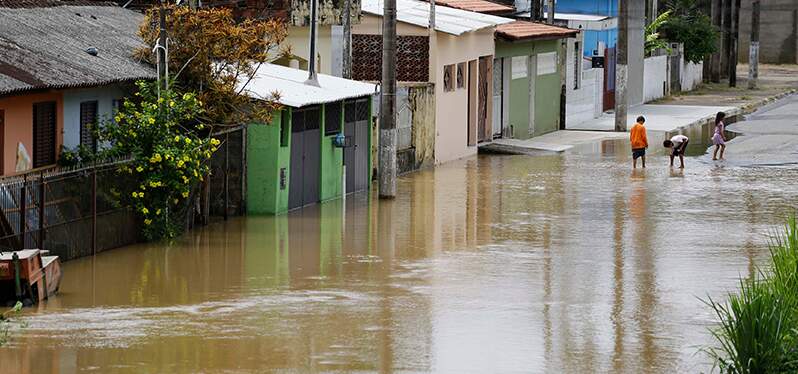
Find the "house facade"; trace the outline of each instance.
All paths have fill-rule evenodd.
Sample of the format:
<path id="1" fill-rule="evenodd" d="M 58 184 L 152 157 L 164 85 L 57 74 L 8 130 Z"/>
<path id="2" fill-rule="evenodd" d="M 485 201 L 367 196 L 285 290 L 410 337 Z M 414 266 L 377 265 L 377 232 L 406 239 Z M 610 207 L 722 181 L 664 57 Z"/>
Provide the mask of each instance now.
<path id="1" fill-rule="evenodd" d="M 155 70 L 136 61 L 131 57 L 134 49 L 143 44 L 135 35 L 143 17 L 138 13 L 110 5 L 72 5 L 68 2 L 53 1 L 39 6 L 16 7 L 12 1 L 0 4 L 0 45 L 7 44 L 15 48 L 0 48 L 0 149 L 2 175 L 11 175 L 54 165 L 57 161 L 62 147 L 72 148 L 80 144 L 94 146 L 91 128 L 105 117 L 110 117 L 114 108 L 126 94 L 126 89 L 134 80 L 155 78 Z"/>
<path id="2" fill-rule="evenodd" d="M 377 93 L 375 84 L 363 83 L 322 74 L 318 74 L 318 85 L 306 82 L 308 75 L 306 71 L 270 64 L 261 67 L 253 80 L 246 87 L 246 93 L 254 99 L 275 100 L 284 107 L 275 113 L 270 124 L 253 124 L 247 127 L 247 212 L 255 214 L 278 214 L 320 202 L 339 198 L 348 193 L 367 191 L 370 185 L 372 165 L 370 149 L 372 145 L 371 97 Z M 271 96 L 273 92 L 280 92 L 278 97 Z"/>

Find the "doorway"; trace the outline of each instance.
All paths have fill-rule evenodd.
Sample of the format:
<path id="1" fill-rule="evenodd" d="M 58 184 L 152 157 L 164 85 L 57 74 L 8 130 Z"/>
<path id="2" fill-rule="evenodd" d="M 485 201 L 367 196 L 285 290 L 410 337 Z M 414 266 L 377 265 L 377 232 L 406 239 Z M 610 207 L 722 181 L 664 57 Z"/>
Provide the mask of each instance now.
<path id="1" fill-rule="evenodd" d="M 604 81 L 603 100 L 603 106 L 602 110 L 605 111 L 615 108 L 615 89 L 616 67 L 617 58 L 616 53 L 616 47 L 605 49 Z"/>
<path id="2" fill-rule="evenodd" d="M 344 113 L 345 121 L 344 134 L 349 138 L 349 145 L 344 150 L 344 164 L 346 172 L 346 194 L 367 190 L 369 185 L 369 167 L 370 137 L 369 118 L 370 114 L 369 109 L 369 99 L 365 98 L 360 100 L 346 102 Z"/>
<path id="3" fill-rule="evenodd" d="M 321 110 L 318 106 L 296 109 L 292 113 L 290 174 L 289 181 L 289 209 L 294 209 L 319 202 L 320 190 L 320 154 L 321 150 L 320 117 Z"/>

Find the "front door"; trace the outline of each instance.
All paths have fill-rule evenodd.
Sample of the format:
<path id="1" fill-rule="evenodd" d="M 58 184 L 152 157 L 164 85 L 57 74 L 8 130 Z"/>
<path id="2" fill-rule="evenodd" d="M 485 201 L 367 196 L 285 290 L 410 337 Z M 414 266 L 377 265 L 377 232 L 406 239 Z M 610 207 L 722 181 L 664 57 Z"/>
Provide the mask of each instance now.
<path id="1" fill-rule="evenodd" d="M 478 98 L 478 138 L 479 142 L 484 142 L 492 139 L 492 132 L 490 122 L 492 118 L 491 108 L 492 99 L 493 76 L 492 72 L 493 60 L 492 56 L 486 56 L 479 59 Z"/>
<path id="2" fill-rule="evenodd" d="M 369 183 L 369 167 L 368 163 L 370 148 L 370 131 L 368 120 L 370 115 L 369 110 L 369 103 L 368 99 L 363 99 L 356 101 L 348 102 L 345 107 L 345 134 L 349 139 L 349 147 L 345 148 L 344 155 L 344 162 L 346 170 L 346 194 L 361 191 L 368 189 Z"/>
<path id="3" fill-rule="evenodd" d="M 494 60 L 493 75 L 493 102 L 492 125 L 492 132 L 493 138 L 501 138 L 502 134 L 503 116 L 503 107 L 502 103 L 503 97 L 503 59 L 499 58 Z"/>
<path id="4" fill-rule="evenodd" d="M 605 48 L 604 82 L 603 99 L 603 112 L 615 108 L 615 88 L 616 66 L 617 59 L 616 52 L 616 48 Z"/>

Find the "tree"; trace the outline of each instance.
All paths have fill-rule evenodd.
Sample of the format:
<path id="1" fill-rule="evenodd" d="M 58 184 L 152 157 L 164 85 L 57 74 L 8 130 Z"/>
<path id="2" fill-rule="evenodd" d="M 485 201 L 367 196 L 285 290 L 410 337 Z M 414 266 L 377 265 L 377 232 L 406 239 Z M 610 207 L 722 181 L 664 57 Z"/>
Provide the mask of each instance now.
<path id="1" fill-rule="evenodd" d="M 671 14 L 667 23 L 663 24 L 660 28 L 660 30 L 667 40 L 684 44 L 685 56 L 685 60 L 696 63 L 702 61 L 708 56 L 716 51 L 716 44 L 718 32 L 708 16 L 702 12 L 700 4 L 694 0 L 670 0 L 665 2 L 665 7 Z"/>
<path id="2" fill-rule="evenodd" d="M 658 31 L 662 26 L 668 23 L 670 19 L 671 11 L 666 11 L 658 16 L 654 21 L 645 28 L 645 52 L 647 56 L 659 49 L 665 49 L 671 52 L 667 41 L 663 39 Z"/>
<path id="3" fill-rule="evenodd" d="M 98 130 L 99 140 L 111 144 L 111 148 L 101 151 L 101 157 L 131 157 L 132 161 L 121 166 L 115 194 L 121 203 L 133 209 L 143 224 L 143 234 L 149 240 L 174 237 L 183 232 L 182 217 L 193 188 L 207 175 L 209 168 L 207 161 L 220 143 L 217 139 L 198 135 L 203 132 L 204 125 L 196 123 L 195 119 L 203 113 L 203 104 L 193 92 L 180 94 L 174 90 L 158 90 L 158 82 L 136 82 L 139 89 L 133 100 L 127 100 L 112 120 L 106 121 Z M 184 124 L 194 124 L 192 128 L 187 128 Z"/>
<path id="4" fill-rule="evenodd" d="M 287 52 L 280 50 L 280 45 L 287 35 L 287 29 L 283 23 L 275 21 L 246 20 L 237 24 L 230 9 L 220 8 L 193 10 L 187 7 L 167 6 L 166 28 L 169 36 L 169 69 L 178 83 L 178 90 L 185 92 L 197 92 L 199 100 L 205 103 L 203 115 L 197 120 L 206 124 L 234 125 L 252 122 L 268 123 L 277 105 L 273 103 L 255 102 L 245 95 L 244 91 L 260 66 Z M 139 34 L 149 46 L 155 45 L 159 36 L 158 8 L 152 8 L 147 12 Z M 136 50 L 137 56 L 154 64 L 156 56 L 150 47 Z"/>

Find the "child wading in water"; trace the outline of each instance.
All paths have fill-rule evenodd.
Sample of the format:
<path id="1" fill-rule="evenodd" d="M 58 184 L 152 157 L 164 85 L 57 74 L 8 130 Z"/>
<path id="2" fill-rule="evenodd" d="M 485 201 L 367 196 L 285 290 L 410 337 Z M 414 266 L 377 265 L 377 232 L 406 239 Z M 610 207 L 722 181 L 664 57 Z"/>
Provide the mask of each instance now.
<path id="1" fill-rule="evenodd" d="M 637 168 L 637 159 L 642 157 L 642 167 L 646 168 L 646 162 L 645 153 L 648 146 L 645 124 L 645 119 L 643 116 L 639 116 L 636 121 L 637 122 L 630 131 L 630 141 L 632 150 L 633 162 L 633 168 Z"/>
<path id="2" fill-rule="evenodd" d="M 670 166 L 673 167 L 675 157 L 678 156 L 680 161 L 680 168 L 684 168 L 684 155 L 687 145 L 689 141 L 689 138 L 683 135 L 677 135 L 668 140 L 663 141 L 663 147 L 671 149 L 670 160 Z"/>
<path id="3" fill-rule="evenodd" d="M 718 112 L 716 116 L 714 134 L 712 138 L 713 144 L 715 145 L 715 149 L 713 155 L 713 160 L 718 160 L 718 152 L 720 149 L 720 159 L 723 160 L 726 146 L 724 141 L 726 141 L 724 132 L 725 130 L 725 126 L 723 122 L 725 118 L 725 112 Z"/>

